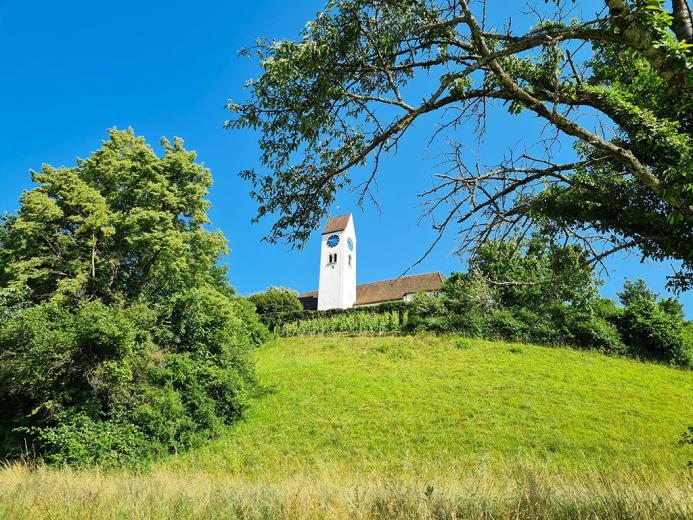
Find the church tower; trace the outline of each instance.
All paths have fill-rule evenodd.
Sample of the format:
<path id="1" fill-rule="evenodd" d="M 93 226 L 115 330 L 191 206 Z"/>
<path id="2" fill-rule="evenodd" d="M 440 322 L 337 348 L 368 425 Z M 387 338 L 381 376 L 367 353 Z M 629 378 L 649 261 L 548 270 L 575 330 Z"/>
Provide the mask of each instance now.
<path id="1" fill-rule="evenodd" d="M 356 301 L 356 240 L 352 214 L 346 214 L 329 218 L 322 235 L 318 297 L 318 310 L 326 310 L 336 308 L 352 308 Z"/>

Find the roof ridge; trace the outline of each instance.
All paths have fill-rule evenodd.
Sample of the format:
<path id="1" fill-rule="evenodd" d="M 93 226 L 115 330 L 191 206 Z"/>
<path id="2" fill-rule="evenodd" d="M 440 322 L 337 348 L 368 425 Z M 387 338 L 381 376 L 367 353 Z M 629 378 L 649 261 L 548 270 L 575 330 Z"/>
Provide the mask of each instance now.
<path id="1" fill-rule="evenodd" d="M 357 284 L 357 285 L 361 286 L 387 282 L 392 281 L 396 281 L 416 277 L 432 275 L 438 275 L 441 281 L 444 281 L 442 277 L 442 273 L 439 271 L 434 271 L 432 272 L 415 274 L 397 277 L 390 278 L 382 280 Z"/>
<path id="2" fill-rule="evenodd" d="M 325 227 L 322 232 L 323 235 L 329 233 L 340 231 L 343 231 L 348 225 L 349 221 L 353 220 L 353 213 L 345 213 L 345 214 L 333 216 L 328 218 L 326 222 Z"/>

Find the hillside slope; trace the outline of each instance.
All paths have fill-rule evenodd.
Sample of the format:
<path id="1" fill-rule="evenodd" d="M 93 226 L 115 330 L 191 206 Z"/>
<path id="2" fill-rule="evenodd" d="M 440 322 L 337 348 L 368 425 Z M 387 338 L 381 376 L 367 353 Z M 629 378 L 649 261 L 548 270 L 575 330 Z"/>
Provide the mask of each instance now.
<path id="1" fill-rule="evenodd" d="M 265 347 L 258 354 L 258 373 L 269 393 L 255 402 L 246 419 L 225 437 L 174 462 L 177 466 L 267 477 L 328 470 L 338 467 L 352 471 L 436 473 L 441 469 L 480 463 L 504 465 L 537 461 L 563 471 L 567 468 L 621 468 L 625 465 L 674 470 L 685 464 L 692 451 L 677 442 L 693 418 L 693 372 L 573 350 L 451 339 L 402 337 L 398 338 L 284 338 Z"/>
<path id="2" fill-rule="evenodd" d="M 397 338 L 297 338 L 274 341 L 257 352 L 258 372 L 266 392 L 255 400 L 244 421 L 229 429 L 228 434 L 200 449 L 171 458 L 143 471 L 55 470 L 14 465 L 0 469 L 0 518 L 41 519 L 119 518 L 320 519 L 504 518 L 523 519 L 687 519 L 693 517 L 693 481 L 685 463 L 693 458 L 692 449 L 677 442 L 693 415 L 693 372 L 572 350 L 432 337 Z"/>

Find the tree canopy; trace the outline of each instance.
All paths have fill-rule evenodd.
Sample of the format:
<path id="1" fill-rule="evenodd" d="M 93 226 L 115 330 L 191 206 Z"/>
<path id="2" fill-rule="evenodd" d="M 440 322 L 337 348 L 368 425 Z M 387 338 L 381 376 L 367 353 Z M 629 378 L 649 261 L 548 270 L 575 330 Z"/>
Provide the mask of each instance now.
<path id="1" fill-rule="evenodd" d="M 160 159 L 143 139 L 132 132 L 111 130 L 101 149 L 86 159 L 79 159 L 75 168 L 44 166 L 40 172 L 32 172 L 32 180 L 39 186 L 22 194 L 18 215 L 6 217 L 0 253 L 1 279 L 8 287 L 29 289 L 32 300 L 38 302 L 57 296 L 79 299 L 100 299 L 110 302 L 120 299 L 161 299 L 200 282 L 217 283 L 224 278 L 224 270 L 215 266 L 219 254 L 226 252 L 226 241 L 220 232 L 209 232 L 202 227 L 209 222 L 206 212 L 210 204 L 205 198 L 211 183 L 211 172 L 195 162 L 195 153 L 184 150 L 182 140 L 161 140 L 166 154 Z"/>
<path id="2" fill-rule="evenodd" d="M 486 130 L 488 107 L 506 107 L 509 116 L 529 111 L 552 130 L 537 154 L 531 142 L 496 165 L 477 166 L 468 159 L 465 143 L 454 144 L 433 188 L 423 194 L 425 210 L 440 238 L 452 227 L 458 235 L 460 253 L 475 251 L 481 243 L 540 227 L 552 230 L 554 238 L 584 244 L 594 265 L 616 251 L 637 250 L 646 258 L 680 260 L 684 267 L 670 282 L 680 289 L 693 284 L 693 150 L 691 139 L 693 96 L 693 26 L 687 0 L 674 1 L 672 13 L 665 11 L 663 0 L 607 0 L 592 19 L 574 19 L 573 2 L 556 0 L 535 11 L 536 25 L 526 32 L 516 32 L 510 22 L 515 12 L 507 2 L 450 0 L 333 0 L 303 30 L 301 40 L 261 41 L 245 52 L 260 56 L 262 75 L 248 83 L 249 100 L 228 105 L 234 116 L 226 124 L 231 128 L 250 127 L 260 132 L 262 171 L 241 172 L 252 184 L 259 218 L 277 215 L 268 240 L 301 244 L 323 219 L 338 190 L 349 187 L 359 190 L 362 203 L 369 199 L 380 161 L 422 115 L 435 114 L 438 125 L 430 133 L 453 132 L 462 125 L 473 125 L 481 140 Z M 574 160 L 557 162 L 554 151 L 564 137 L 575 142 Z M 504 28 L 489 27 L 485 13 L 502 8 L 509 21 Z M 407 87 L 415 83 L 428 89 L 428 94 L 409 99 Z M 354 176 L 354 167 L 371 163 L 363 177 Z"/>
<path id="3" fill-rule="evenodd" d="M 31 175 L 37 186 L 22 195 L 18 214 L 6 216 L 0 226 L 0 404 L 0 457 L 28 454 L 56 464 L 89 465 L 133 464 L 198 444 L 238 418 L 256 384 L 250 351 L 266 338 L 267 330 L 260 325 L 252 304 L 234 294 L 217 262 L 227 243 L 220 232 L 206 230 L 210 174 L 183 145 L 182 140 L 162 140 L 163 158 L 132 131 L 111 130 L 100 149 L 73 167 L 55 168 L 47 165 Z"/>

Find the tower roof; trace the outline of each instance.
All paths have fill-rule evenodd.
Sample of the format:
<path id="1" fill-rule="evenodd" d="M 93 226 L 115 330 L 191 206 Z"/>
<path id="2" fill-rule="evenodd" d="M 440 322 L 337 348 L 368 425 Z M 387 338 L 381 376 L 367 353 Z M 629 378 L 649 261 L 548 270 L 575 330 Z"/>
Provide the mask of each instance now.
<path id="1" fill-rule="evenodd" d="M 347 227 L 348 223 L 352 216 L 352 213 L 336 216 L 329 218 L 323 231 L 322 235 L 335 232 L 342 231 Z"/>

